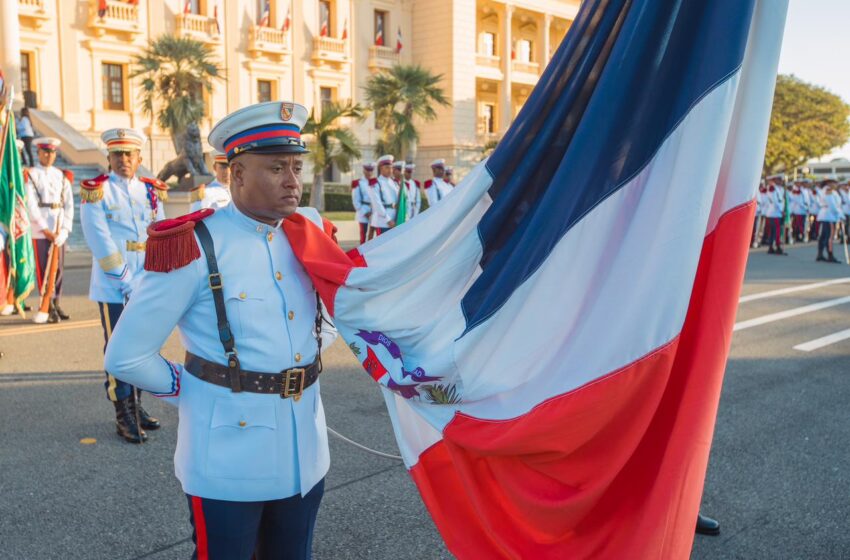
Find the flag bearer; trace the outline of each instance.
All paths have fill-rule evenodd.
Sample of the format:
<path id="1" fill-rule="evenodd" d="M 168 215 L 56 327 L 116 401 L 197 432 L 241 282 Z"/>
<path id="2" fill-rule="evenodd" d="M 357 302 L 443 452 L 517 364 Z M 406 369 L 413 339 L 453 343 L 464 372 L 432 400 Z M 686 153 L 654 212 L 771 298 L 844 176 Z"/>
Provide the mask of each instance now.
<path id="1" fill-rule="evenodd" d="M 142 161 L 141 150 L 147 139 L 143 134 L 133 129 L 118 128 L 105 131 L 101 137 L 107 148 L 110 173 L 82 182 L 80 215 L 83 233 L 93 256 L 89 298 L 98 303 L 105 340 L 108 341 L 128 299 L 137 285 L 143 273 L 148 224 L 165 218 L 162 202 L 167 198 L 165 184 L 155 179 L 139 178 L 136 173 Z M 107 366 L 105 386 L 107 396 L 115 408 L 117 434 L 127 441 L 138 444 L 147 439 L 146 430 L 157 430 L 161 424 L 141 407 L 140 395 L 132 385 L 115 377 Z M 141 426 L 136 423 L 137 411 Z"/>
<path id="2" fill-rule="evenodd" d="M 369 189 L 372 211 L 370 224 L 376 235 L 380 235 L 396 225 L 396 214 L 399 191 L 399 185 L 392 179 L 392 165 L 395 158 L 391 155 L 383 155 L 377 162 L 379 177 L 371 180 Z"/>
<path id="3" fill-rule="evenodd" d="M 37 313 L 33 319 L 37 322 L 56 322 L 70 319 L 69 315 L 63 311 L 59 304 L 62 292 L 65 244 L 73 228 L 74 204 L 72 188 L 73 174 L 69 171 L 64 171 L 54 166 L 61 141 L 55 138 L 41 137 L 34 141 L 37 148 L 38 163 L 24 172 L 27 192 L 27 203 L 36 260 L 37 280 L 40 292 L 49 289 L 45 283 L 49 274 L 49 255 L 53 246 L 58 253 L 58 266 L 50 308 L 47 316 Z"/>
<path id="4" fill-rule="evenodd" d="M 352 203 L 355 210 L 356 219 L 359 226 L 360 240 L 360 244 L 365 244 L 371 212 L 371 202 L 369 192 L 369 185 L 375 170 L 375 162 L 364 162 L 362 166 L 363 174 L 361 178 L 352 181 L 351 188 Z"/>
<path id="5" fill-rule="evenodd" d="M 122 379 L 166 398 L 180 408 L 175 468 L 189 506 L 197 558 L 224 559 L 309 558 L 314 526 L 329 463 L 325 418 L 319 392 L 320 352 L 335 338 L 335 330 L 324 320 L 314 286 L 292 251 L 286 227 L 310 228 L 313 234 L 325 236 L 325 224 L 315 209 L 298 208 L 302 190 L 303 154 L 307 151 L 300 134 L 308 115 L 306 108 L 293 103 L 267 102 L 246 107 L 222 119 L 210 132 L 210 144 L 226 153 L 231 166 L 233 203 L 217 211 L 209 209 L 151 226 L 145 276 L 131 298 L 106 352 L 106 366 Z M 172 363 L 158 353 L 175 327 L 179 328 L 187 351 L 184 364 Z"/>
<path id="6" fill-rule="evenodd" d="M 426 181 L 424 186 L 429 204 L 429 207 L 433 206 L 451 192 L 452 185 L 444 179 L 445 169 L 445 159 L 438 159 L 431 162 L 431 167 L 433 178 Z"/>
<path id="7" fill-rule="evenodd" d="M 190 192 L 190 211 L 193 212 L 205 208 L 211 208 L 218 209 L 223 207 L 231 202 L 231 197 L 229 188 L 230 182 L 230 169 L 225 155 L 220 152 L 214 152 L 213 157 L 213 167 L 216 179 L 208 184 L 200 186 Z"/>

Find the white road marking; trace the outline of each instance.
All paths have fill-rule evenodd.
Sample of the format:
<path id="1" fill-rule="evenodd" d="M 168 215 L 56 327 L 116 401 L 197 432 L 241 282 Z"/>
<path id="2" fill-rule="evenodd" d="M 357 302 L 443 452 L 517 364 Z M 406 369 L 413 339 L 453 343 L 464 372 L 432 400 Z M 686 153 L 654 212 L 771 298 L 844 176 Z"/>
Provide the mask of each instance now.
<path id="1" fill-rule="evenodd" d="M 795 308 L 780 312 L 771 314 L 740 322 L 735 324 L 733 331 L 738 331 L 757 326 L 804 314 L 813 312 L 847 303 L 850 303 L 850 296 L 838 298 Z"/>
<path id="2" fill-rule="evenodd" d="M 850 328 L 827 336 L 794 346 L 794 349 L 800 351 L 809 352 L 850 338 Z"/>
<path id="3" fill-rule="evenodd" d="M 739 299 L 739 303 L 745 303 L 751 301 L 763 299 L 801 291 L 806 291 L 832 285 L 850 282 L 850 277 L 845 277 L 822 282 L 815 283 L 774 290 L 743 296 Z"/>

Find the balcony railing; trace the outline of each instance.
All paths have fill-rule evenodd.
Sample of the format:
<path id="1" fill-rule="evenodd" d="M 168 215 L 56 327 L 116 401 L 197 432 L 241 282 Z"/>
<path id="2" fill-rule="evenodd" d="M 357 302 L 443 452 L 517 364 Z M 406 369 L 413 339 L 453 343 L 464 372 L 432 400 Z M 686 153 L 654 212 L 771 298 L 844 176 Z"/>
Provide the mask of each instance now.
<path id="1" fill-rule="evenodd" d="M 285 55 L 290 53 L 289 34 L 279 29 L 255 25 L 250 28 L 249 43 L 249 50 L 255 58 L 262 55 L 281 58 Z"/>
<path id="2" fill-rule="evenodd" d="M 346 40 L 322 36 L 313 38 L 313 49 L 312 58 L 320 63 L 325 62 L 338 63 L 347 61 L 348 57 L 346 51 Z"/>
<path id="3" fill-rule="evenodd" d="M 38 28 L 48 19 L 44 4 L 44 0 L 18 0 L 18 13 L 22 26 Z"/>
<path id="4" fill-rule="evenodd" d="M 369 56 L 368 65 L 370 69 L 389 68 L 399 63 L 400 59 L 399 53 L 395 49 L 390 47 L 373 45 L 369 50 Z"/>
<path id="5" fill-rule="evenodd" d="M 139 20 L 139 9 L 138 5 L 116 0 L 106 0 L 106 10 L 99 14 L 100 1 L 96 0 L 90 0 L 90 7 L 89 26 L 98 37 L 108 33 L 126 34 L 131 36 L 142 32 Z"/>
<path id="6" fill-rule="evenodd" d="M 183 36 L 191 37 L 202 41 L 211 42 L 217 41 L 221 35 L 216 20 L 212 17 L 196 14 L 184 14 L 182 12 L 176 15 L 176 20 L 177 28 Z"/>
<path id="7" fill-rule="evenodd" d="M 477 65 L 485 67 L 489 67 L 497 69 L 500 69 L 500 57 L 491 55 L 481 54 L 477 54 L 476 59 Z"/>
<path id="8" fill-rule="evenodd" d="M 519 73 L 523 73 L 530 74 L 539 75 L 539 64 L 535 62 L 527 62 L 513 61 L 513 71 Z"/>

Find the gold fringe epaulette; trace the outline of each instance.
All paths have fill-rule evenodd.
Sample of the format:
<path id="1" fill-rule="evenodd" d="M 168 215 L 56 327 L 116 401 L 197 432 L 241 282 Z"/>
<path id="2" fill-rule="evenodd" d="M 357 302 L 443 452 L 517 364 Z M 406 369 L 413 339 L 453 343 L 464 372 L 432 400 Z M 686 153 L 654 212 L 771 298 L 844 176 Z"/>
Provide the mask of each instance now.
<path id="1" fill-rule="evenodd" d="M 169 187 L 166 183 L 158 179 L 154 178 L 142 177 L 141 180 L 145 183 L 152 185 L 154 187 L 157 197 L 160 201 L 165 202 L 168 200 L 168 191 Z"/>
<path id="2" fill-rule="evenodd" d="M 82 203 L 96 203 L 101 201 L 104 197 L 103 186 L 108 178 L 108 176 L 104 174 L 92 179 L 85 180 L 81 182 L 80 197 Z"/>
<path id="3" fill-rule="evenodd" d="M 198 202 L 203 200 L 205 196 L 205 191 L 206 185 L 202 184 L 195 188 L 190 191 L 190 203 Z"/>

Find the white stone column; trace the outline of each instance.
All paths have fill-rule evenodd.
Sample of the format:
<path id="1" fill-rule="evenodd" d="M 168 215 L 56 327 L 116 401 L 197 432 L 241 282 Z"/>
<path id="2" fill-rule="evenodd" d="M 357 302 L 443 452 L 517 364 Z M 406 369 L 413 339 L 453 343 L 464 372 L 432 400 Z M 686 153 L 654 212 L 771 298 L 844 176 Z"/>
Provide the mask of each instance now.
<path id="1" fill-rule="evenodd" d="M 14 87 L 16 99 L 22 99 L 21 69 L 20 65 L 21 61 L 19 21 L 17 0 L 1 0 L 0 5 L 0 68 L 3 72 L 7 84 Z"/>
<path id="2" fill-rule="evenodd" d="M 500 122 L 500 132 L 503 133 L 508 129 L 512 120 L 512 70 L 513 66 L 512 53 L 512 19 L 514 11 L 514 6 L 506 3 L 502 23 L 502 46 L 501 53 L 503 76 L 501 87 Z"/>
<path id="3" fill-rule="evenodd" d="M 541 73 L 549 63 L 551 47 L 550 42 L 550 34 L 552 19 L 552 15 L 547 12 L 544 16 L 544 20 L 542 28 L 542 55 L 540 61 L 540 65 Z"/>

